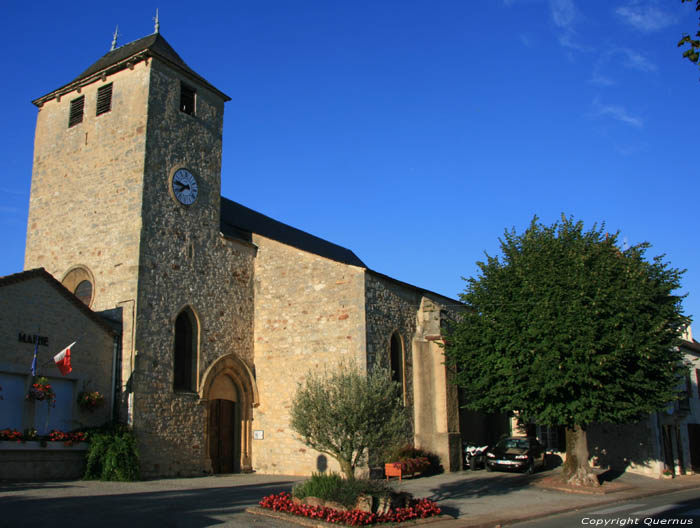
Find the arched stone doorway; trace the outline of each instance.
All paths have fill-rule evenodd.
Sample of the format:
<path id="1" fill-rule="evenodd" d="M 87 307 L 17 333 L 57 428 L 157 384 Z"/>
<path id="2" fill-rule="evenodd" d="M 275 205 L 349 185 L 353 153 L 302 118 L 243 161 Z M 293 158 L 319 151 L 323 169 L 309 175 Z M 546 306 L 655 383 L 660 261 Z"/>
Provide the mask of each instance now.
<path id="1" fill-rule="evenodd" d="M 207 419 L 206 443 L 212 471 L 216 473 L 246 472 L 252 470 L 252 452 L 251 448 L 252 430 L 252 409 L 259 405 L 258 392 L 252 373 L 245 363 L 233 355 L 228 355 L 220 358 L 211 365 L 204 374 L 200 392 L 201 403 L 206 405 Z"/>

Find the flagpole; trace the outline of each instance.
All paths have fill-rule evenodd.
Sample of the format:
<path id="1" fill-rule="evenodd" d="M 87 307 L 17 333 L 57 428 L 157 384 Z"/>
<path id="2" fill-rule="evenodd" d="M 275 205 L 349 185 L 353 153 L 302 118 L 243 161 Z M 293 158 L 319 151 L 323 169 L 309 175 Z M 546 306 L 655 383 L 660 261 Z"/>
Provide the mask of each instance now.
<path id="1" fill-rule="evenodd" d="M 40 325 L 37 332 L 35 338 L 35 342 L 34 353 L 32 362 L 31 367 L 32 377 L 36 377 L 37 373 L 38 351 L 39 341 L 40 329 Z"/>

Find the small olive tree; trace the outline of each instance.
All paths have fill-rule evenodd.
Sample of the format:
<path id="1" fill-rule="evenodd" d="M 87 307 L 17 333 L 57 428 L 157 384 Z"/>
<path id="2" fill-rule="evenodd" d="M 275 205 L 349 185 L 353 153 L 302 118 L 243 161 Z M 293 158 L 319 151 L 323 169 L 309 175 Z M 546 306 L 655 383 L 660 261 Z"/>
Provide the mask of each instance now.
<path id="1" fill-rule="evenodd" d="M 408 413 L 402 402 L 400 386 L 392 380 L 387 369 L 376 368 L 369 374 L 362 373 L 355 365 L 341 364 L 337 371 L 324 373 L 310 372 L 304 384 L 299 386 L 293 400 L 291 412 L 291 427 L 306 445 L 337 460 L 342 471 L 348 479 L 353 479 L 355 468 L 364 461 L 368 451 L 380 450 L 406 441 L 409 429 Z"/>

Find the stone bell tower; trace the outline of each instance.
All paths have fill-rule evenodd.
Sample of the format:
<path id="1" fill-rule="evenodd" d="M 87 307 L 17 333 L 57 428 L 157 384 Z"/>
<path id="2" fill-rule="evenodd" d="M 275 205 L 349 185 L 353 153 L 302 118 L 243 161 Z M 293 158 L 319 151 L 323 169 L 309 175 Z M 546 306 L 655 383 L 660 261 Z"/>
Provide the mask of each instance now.
<path id="1" fill-rule="evenodd" d="M 252 364 L 252 249 L 229 243 L 220 234 L 220 179 L 224 104 L 229 98 L 193 71 L 158 32 L 110 51 L 72 81 L 33 102 L 38 108 L 25 261 L 25 269 L 44 267 L 96 311 L 113 311 L 122 321 L 121 364 L 121 420 L 132 423 L 137 434 L 143 459 L 150 463 L 141 469 L 145 475 L 201 474 L 212 468 L 207 445 L 207 416 L 201 389 L 205 372 L 219 358 L 232 354 Z M 237 282 L 230 280 L 235 270 Z"/>

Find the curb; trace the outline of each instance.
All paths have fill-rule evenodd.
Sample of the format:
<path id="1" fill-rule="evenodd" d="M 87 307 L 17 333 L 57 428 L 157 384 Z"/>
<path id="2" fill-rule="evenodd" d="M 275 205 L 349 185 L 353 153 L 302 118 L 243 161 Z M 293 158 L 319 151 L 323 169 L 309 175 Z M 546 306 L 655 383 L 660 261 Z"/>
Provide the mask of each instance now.
<path id="1" fill-rule="evenodd" d="M 250 507 L 245 509 L 245 512 L 254 515 L 264 516 L 311 528 L 323 528 L 343 526 L 336 523 L 331 523 L 291 514 L 259 507 Z M 401 526 L 419 526 L 444 522 L 446 527 L 451 526 L 455 519 L 447 515 L 440 515 L 422 519 L 417 519 L 397 524 Z M 368 526 L 378 526 L 376 524 Z M 397 526 L 395 523 L 391 526 Z"/>

